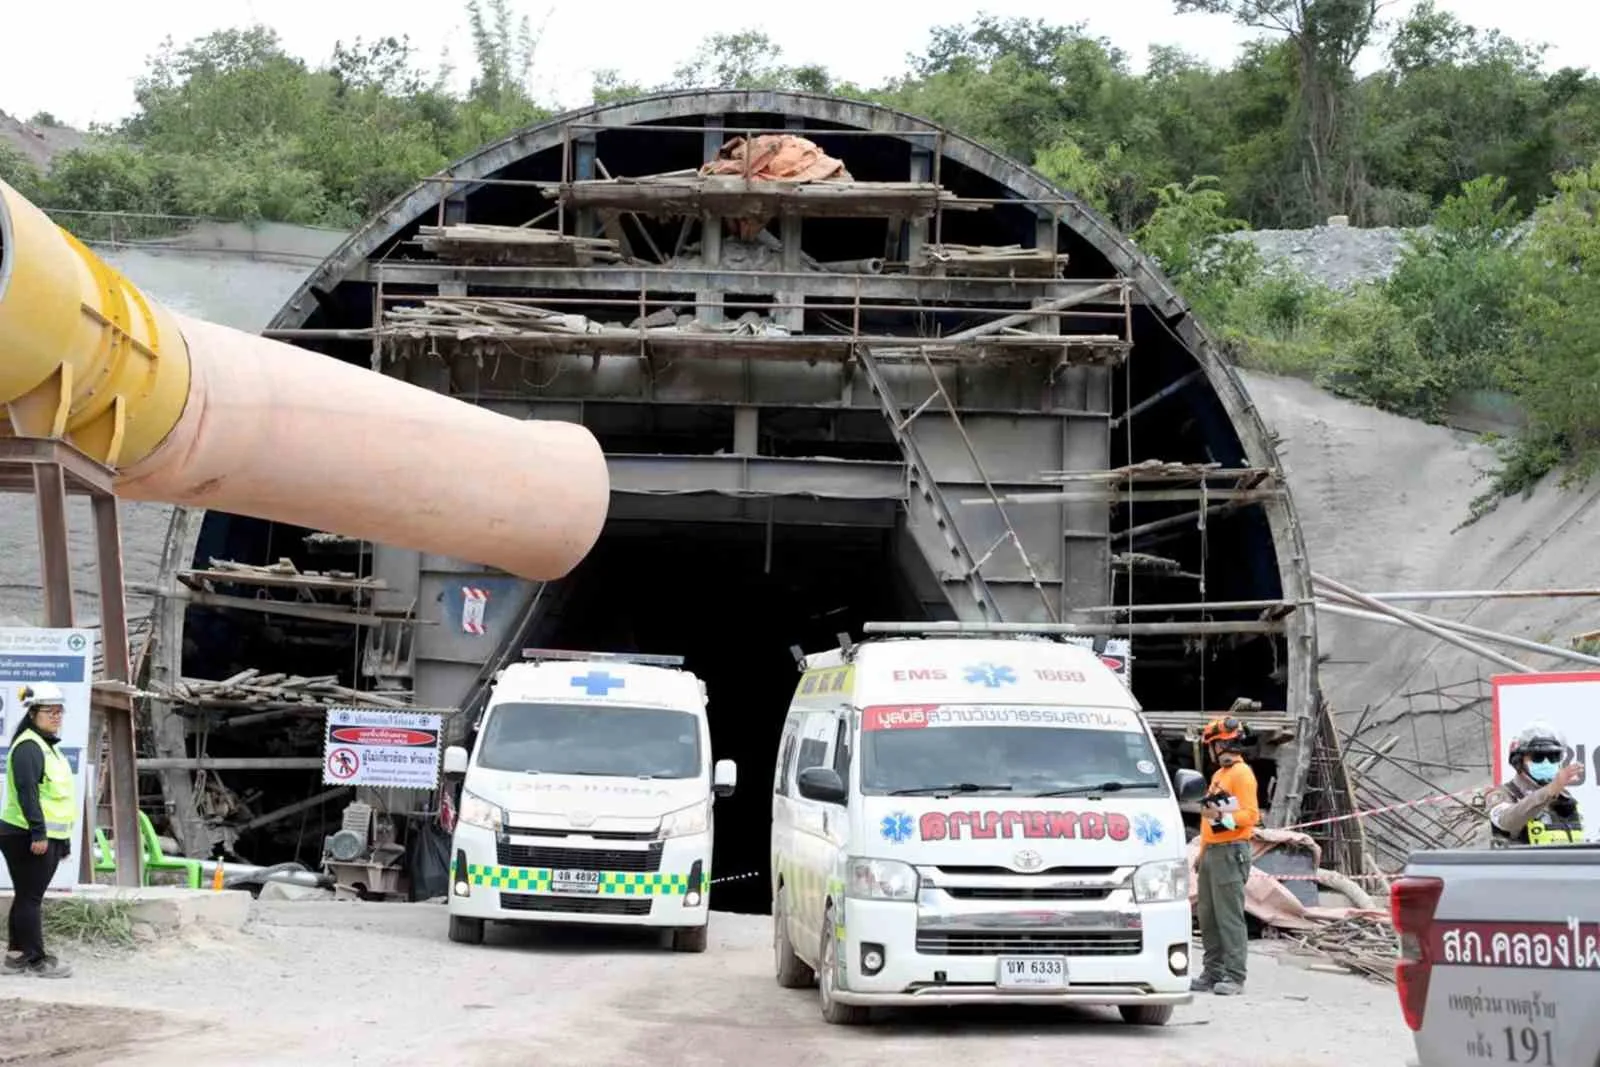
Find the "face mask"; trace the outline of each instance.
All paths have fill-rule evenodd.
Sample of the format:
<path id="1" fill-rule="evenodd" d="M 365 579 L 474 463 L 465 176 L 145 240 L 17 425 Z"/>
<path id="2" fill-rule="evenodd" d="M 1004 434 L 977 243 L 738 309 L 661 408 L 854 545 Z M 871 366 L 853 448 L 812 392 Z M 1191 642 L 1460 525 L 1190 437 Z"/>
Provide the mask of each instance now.
<path id="1" fill-rule="evenodd" d="M 1558 765 L 1556 761 L 1542 761 L 1526 760 L 1525 765 L 1527 774 L 1534 780 L 1541 783 L 1548 783 L 1554 779 Z"/>

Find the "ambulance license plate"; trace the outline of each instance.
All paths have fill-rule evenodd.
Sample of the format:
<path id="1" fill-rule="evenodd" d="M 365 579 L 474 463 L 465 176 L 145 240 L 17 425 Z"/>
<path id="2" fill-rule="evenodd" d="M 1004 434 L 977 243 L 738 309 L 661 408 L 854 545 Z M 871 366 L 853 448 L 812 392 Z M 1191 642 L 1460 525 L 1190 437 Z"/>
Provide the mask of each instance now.
<path id="1" fill-rule="evenodd" d="M 579 870 L 556 870 L 552 872 L 551 892 L 593 894 L 598 893 L 600 885 L 600 872 Z"/>
<path id="2" fill-rule="evenodd" d="M 997 985 L 1001 988 L 1044 989 L 1064 989 L 1068 983 L 1065 957 L 1001 957 L 998 961 Z"/>

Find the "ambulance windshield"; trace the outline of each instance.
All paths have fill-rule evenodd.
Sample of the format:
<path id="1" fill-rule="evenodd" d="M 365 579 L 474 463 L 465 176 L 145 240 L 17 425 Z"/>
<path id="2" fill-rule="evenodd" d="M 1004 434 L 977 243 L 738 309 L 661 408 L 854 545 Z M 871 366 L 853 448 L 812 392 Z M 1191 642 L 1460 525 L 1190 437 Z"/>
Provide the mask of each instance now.
<path id="1" fill-rule="evenodd" d="M 1088 709 L 944 705 L 939 707 L 867 708 L 863 714 L 861 737 L 861 788 L 868 795 L 1001 791 L 1021 795 L 1038 795 L 1096 789 L 1137 791 L 1141 795 L 1167 795 L 1168 785 L 1148 737 L 1131 714 L 1115 709 Z"/>
<path id="2" fill-rule="evenodd" d="M 477 756 L 478 767 L 511 772 L 678 779 L 693 778 L 701 773 L 699 720 L 692 714 L 671 709 L 513 702 L 495 705 L 489 713 Z"/>

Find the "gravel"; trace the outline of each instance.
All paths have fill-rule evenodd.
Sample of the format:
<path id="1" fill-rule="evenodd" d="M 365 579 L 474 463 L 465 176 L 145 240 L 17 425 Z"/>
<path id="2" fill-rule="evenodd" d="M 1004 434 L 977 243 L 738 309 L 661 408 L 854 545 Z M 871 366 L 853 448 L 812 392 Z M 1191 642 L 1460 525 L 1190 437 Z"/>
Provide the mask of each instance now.
<path id="1" fill-rule="evenodd" d="M 1136 1062 L 1147 1067 L 1398 1067 L 1411 1052 L 1392 989 L 1354 977 L 1313 972 L 1284 962 L 1277 945 L 1259 944 L 1252 957 L 1252 983 L 1242 999 L 1199 998 L 1160 1030 L 1126 1027 L 1111 1010 L 935 1010 L 888 1014 L 864 1029 L 831 1027 L 819 1018 L 815 990 L 784 991 L 771 979 L 770 918 L 717 913 L 707 954 L 675 954 L 636 934 L 568 930 L 542 934 L 493 929 L 485 946 L 459 946 L 446 940 L 440 906 L 342 903 L 257 905 L 258 919 L 242 934 L 186 937 L 137 956 L 78 961 L 77 975 L 62 983 L 10 978 L 0 991 L 35 1003 L 72 1004 L 108 1036 L 100 1059 L 52 1058 L 59 1067 L 114 1061 L 123 1067 L 203 1061 L 209 1065 L 418 1064 L 446 1062 L 464 1067 L 509 1067 L 531 1063 L 761 1064 L 765 1067 L 826 1063 L 833 1067 L 901 1062 L 927 1065 L 1057 1061 L 1067 1048 L 1079 1062 Z M 4 1023 L 19 1010 L 0 1000 L 0 1026 L 9 1036 L 0 1061 L 35 1062 L 51 1055 L 50 1041 L 83 1045 L 70 1029 L 28 1032 L 37 1049 L 14 1047 Z M 117 1038 L 121 1012 L 138 1011 L 141 1031 L 162 1041 L 130 1047 Z M 1277 1036 L 1252 1047 L 1267 1020 Z"/>
<path id="2" fill-rule="evenodd" d="M 1269 269 L 1289 269 L 1338 290 L 1347 290 L 1359 283 L 1384 279 L 1393 271 L 1405 247 L 1408 236 L 1419 231 L 1399 228 L 1364 228 L 1319 226 L 1312 229 L 1248 231 L 1239 234 L 1236 239 L 1248 241 L 1256 247 Z"/>

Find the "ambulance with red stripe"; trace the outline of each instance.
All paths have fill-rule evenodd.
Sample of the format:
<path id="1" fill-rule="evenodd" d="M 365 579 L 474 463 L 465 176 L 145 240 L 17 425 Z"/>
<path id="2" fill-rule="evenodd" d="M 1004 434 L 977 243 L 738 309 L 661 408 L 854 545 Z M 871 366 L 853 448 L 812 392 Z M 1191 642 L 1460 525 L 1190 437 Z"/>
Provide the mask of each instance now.
<path id="1" fill-rule="evenodd" d="M 1175 789 L 1133 695 L 1094 649 L 1036 636 L 940 635 L 933 623 L 919 636 L 882 636 L 806 657 L 781 736 L 775 776 L 771 841 L 775 971 L 783 987 L 818 986 L 823 1017 L 830 1023 L 863 1023 L 872 1007 L 993 1003 L 1115 1006 L 1132 1025 L 1163 1025 L 1190 997 L 1191 924 L 1185 834 L 1178 803 L 1204 794 L 1203 777 L 1179 770 Z M 867 624 L 869 634 L 898 624 Z"/>

